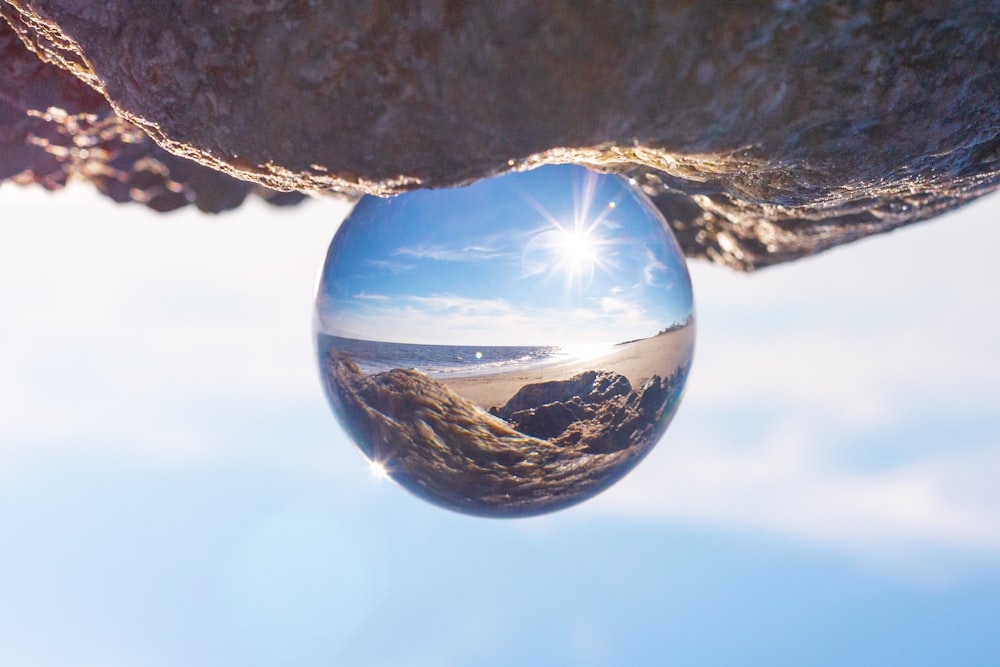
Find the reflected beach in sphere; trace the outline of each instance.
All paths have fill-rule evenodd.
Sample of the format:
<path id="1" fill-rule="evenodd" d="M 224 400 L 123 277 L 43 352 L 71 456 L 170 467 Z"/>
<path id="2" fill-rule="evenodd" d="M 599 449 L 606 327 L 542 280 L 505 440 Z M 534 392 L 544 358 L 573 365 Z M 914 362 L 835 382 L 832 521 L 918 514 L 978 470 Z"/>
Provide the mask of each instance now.
<path id="1" fill-rule="evenodd" d="M 598 494 L 633 468 L 660 439 L 677 409 L 692 361 L 695 325 L 691 286 L 683 256 L 664 219 L 647 198 L 624 179 L 566 165 L 501 176 L 462 188 L 417 191 L 387 199 L 364 197 L 336 233 L 321 272 L 314 316 L 318 360 L 324 390 L 337 418 L 377 471 L 431 502 L 456 511 L 491 517 L 529 516 L 561 509 Z"/>

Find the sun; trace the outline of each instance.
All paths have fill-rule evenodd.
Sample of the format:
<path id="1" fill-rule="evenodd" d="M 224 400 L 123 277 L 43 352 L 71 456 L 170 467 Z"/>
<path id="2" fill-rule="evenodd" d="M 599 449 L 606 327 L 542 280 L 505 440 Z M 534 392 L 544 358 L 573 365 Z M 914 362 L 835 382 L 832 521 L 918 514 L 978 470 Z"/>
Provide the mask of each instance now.
<path id="1" fill-rule="evenodd" d="M 587 230 L 579 229 L 560 229 L 554 242 L 554 249 L 560 257 L 560 262 L 575 268 L 583 268 L 597 260 L 598 250 L 598 243 Z"/>
<path id="2" fill-rule="evenodd" d="M 567 290 L 577 290 L 587 287 L 598 273 L 613 274 L 617 265 L 614 246 L 621 242 L 610 231 L 620 226 L 612 219 L 617 213 L 617 202 L 611 201 L 602 206 L 596 205 L 596 178 L 589 175 L 574 194 L 571 211 L 554 212 L 547 209 L 531 198 L 525 199 L 540 215 L 542 224 L 529 233 L 522 255 L 522 277 L 541 275 L 545 277 L 563 277 Z"/>
<path id="3" fill-rule="evenodd" d="M 568 287 L 584 287 L 594 276 L 597 268 L 607 269 L 606 250 L 609 240 L 603 237 L 599 232 L 600 223 L 586 224 L 585 219 L 571 223 L 555 223 L 544 236 L 544 245 L 550 257 L 549 274 L 562 274 L 565 278 Z"/>
<path id="4" fill-rule="evenodd" d="M 568 289 L 578 289 L 586 287 L 599 271 L 610 272 L 614 263 L 610 255 L 615 241 L 603 232 L 604 219 L 593 220 L 581 219 L 567 221 L 549 217 L 546 226 L 533 233 L 522 254 L 523 276 L 538 275 L 563 278 Z"/>

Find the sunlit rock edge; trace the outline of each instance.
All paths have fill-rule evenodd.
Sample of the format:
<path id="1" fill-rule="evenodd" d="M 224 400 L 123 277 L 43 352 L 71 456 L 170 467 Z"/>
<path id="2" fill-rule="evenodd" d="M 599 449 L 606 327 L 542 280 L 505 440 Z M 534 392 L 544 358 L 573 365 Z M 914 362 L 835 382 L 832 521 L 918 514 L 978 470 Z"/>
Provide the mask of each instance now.
<path id="1" fill-rule="evenodd" d="M 316 190 L 353 198 L 363 193 L 386 195 L 418 187 L 448 187 L 510 170 L 569 161 L 628 176 L 651 197 L 674 229 L 685 253 L 744 271 L 809 255 L 830 247 L 935 216 L 995 189 L 1000 179 L 1000 85 L 985 54 L 1000 49 L 997 2 L 915 8 L 907 3 L 751 3 L 722 11 L 712 3 L 679 2 L 595 12 L 589 4 L 540 16 L 519 2 L 497 3 L 496 9 L 463 10 L 433 3 L 414 16 L 376 16 L 332 2 L 323 10 L 306 10 L 290 0 L 232 5 L 242 22 L 193 2 L 173 3 L 170 23 L 156 23 L 165 3 L 102 3 L 100 8 L 60 1 L 0 0 L 0 9 L 27 46 L 105 95 L 116 114 L 101 112 L 125 145 L 150 144 L 134 161 L 145 180 L 160 178 L 161 197 L 143 187 L 114 187 L 134 171 L 121 149 L 102 162 L 101 151 L 60 150 L 72 158 L 62 173 L 89 180 L 117 200 L 138 200 L 161 210 L 199 201 L 190 167 L 173 156 L 190 159 L 233 178 L 224 185 L 202 186 L 205 211 L 237 207 L 243 180 L 281 191 Z M 319 30 L 330 20 L 362 36 L 393 34 L 417 63 L 407 70 L 391 58 L 338 67 L 339 77 L 361 76 L 369 64 L 388 67 L 387 77 L 411 83 L 436 72 L 464 73 L 460 62 L 432 63 L 460 51 L 428 53 L 415 37 L 421 29 L 433 36 L 481 36 L 484 63 L 507 58 L 483 20 L 485 11 L 537 28 L 537 39 L 515 43 L 525 53 L 539 52 L 539 65 L 518 81 L 539 114 L 521 105 L 522 125 L 497 115 L 495 128 L 476 115 L 485 105 L 466 81 L 468 104 L 423 113 L 432 134 L 406 136 L 414 121 L 401 101 L 392 129 L 399 151 L 371 151 L 382 140 L 330 113 L 338 127 L 327 146 L 280 130 L 296 113 L 265 114 L 277 97 L 247 100 L 238 58 L 229 58 L 223 48 L 247 49 L 239 40 L 273 28 L 276 15 L 307 44 L 311 23 Z M 86 122 L 69 123 L 56 86 L 53 104 L 19 109 L 37 123 L 63 122 L 56 132 L 71 144 Z M 221 78 L 195 64 L 183 38 L 211 32 Z M 558 32 L 590 36 L 577 68 L 556 57 L 570 48 Z M 32 170 L 4 164 L 4 175 L 18 182 L 45 182 Z M 264 142 L 241 120 L 248 112 L 275 129 Z M 272 64 L 268 62 L 245 83 L 257 90 Z M 278 71 L 287 66 L 318 67 L 316 59 L 273 63 Z M 531 123 L 553 109 L 563 121 Z M 214 105 L 227 122 L 199 112 Z M 329 83 L 324 69 L 310 93 Z M 177 85 L 192 86 L 189 98 L 178 97 Z M 229 32 L 212 32 L 215 20 L 223 21 Z M 110 160 L 116 160 L 114 179 L 105 177 Z M 33 145 L 52 157 L 51 145 Z"/>

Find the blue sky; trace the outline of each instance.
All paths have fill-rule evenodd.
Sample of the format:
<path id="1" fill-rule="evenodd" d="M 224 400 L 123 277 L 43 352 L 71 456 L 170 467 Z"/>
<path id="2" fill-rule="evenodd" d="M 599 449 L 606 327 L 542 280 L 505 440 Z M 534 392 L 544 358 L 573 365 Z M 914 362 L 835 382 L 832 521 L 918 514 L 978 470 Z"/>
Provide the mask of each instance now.
<path id="1" fill-rule="evenodd" d="M 436 509 L 372 474 L 329 413 L 315 369 L 311 325 L 318 268 L 344 209 L 332 201 L 280 212 L 255 203 L 217 219 L 187 211 L 161 217 L 134 206 L 116 206 L 78 187 L 57 195 L 3 186 L 0 255 L 0 401 L 0 664 L 37 666 L 474 665 L 803 665 L 994 665 L 1000 661 L 1000 486 L 999 351 L 996 340 L 1000 198 L 988 198 L 947 217 L 749 277 L 692 262 L 699 321 L 698 349 L 684 402 L 663 442 L 626 479 L 591 501 L 549 516 L 509 521 L 475 519 Z"/>
<path id="2" fill-rule="evenodd" d="M 624 180 L 567 165 L 480 181 L 466 188 L 418 191 L 390 199 L 369 198 L 360 203 L 340 231 L 321 280 L 321 293 L 317 300 L 319 329 L 345 337 L 406 343 L 464 345 L 548 345 L 614 343 L 651 336 L 671 324 L 685 320 L 692 308 L 690 284 L 679 249 L 648 202 L 633 192 Z"/>

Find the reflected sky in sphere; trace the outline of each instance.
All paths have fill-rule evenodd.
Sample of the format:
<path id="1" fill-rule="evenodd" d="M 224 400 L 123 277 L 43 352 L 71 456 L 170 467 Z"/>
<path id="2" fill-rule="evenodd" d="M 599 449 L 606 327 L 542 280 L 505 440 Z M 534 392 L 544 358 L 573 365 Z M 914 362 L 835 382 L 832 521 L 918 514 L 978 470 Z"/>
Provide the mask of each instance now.
<path id="1" fill-rule="evenodd" d="M 657 442 L 676 412 L 691 364 L 695 339 L 691 285 L 681 251 L 661 215 L 642 193 L 619 176 L 597 174 L 576 166 L 555 166 L 481 181 L 465 188 L 419 191 L 389 199 L 363 198 L 335 235 L 323 268 L 316 301 L 315 322 L 320 373 L 333 411 L 371 462 L 374 473 L 390 477 L 418 495 L 453 510 L 488 516 L 527 516 L 570 506 L 607 488 L 637 464 Z"/>
<path id="2" fill-rule="evenodd" d="M 317 302 L 320 331 L 350 338 L 426 344 L 533 345 L 610 344 L 649 336 L 688 317 L 692 310 L 691 284 L 679 248 L 665 225 L 649 223 L 662 218 L 645 197 L 622 179 L 567 164 L 481 181 L 465 188 L 419 191 L 389 199 L 365 198 L 355 208 L 330 251 Z"/>

